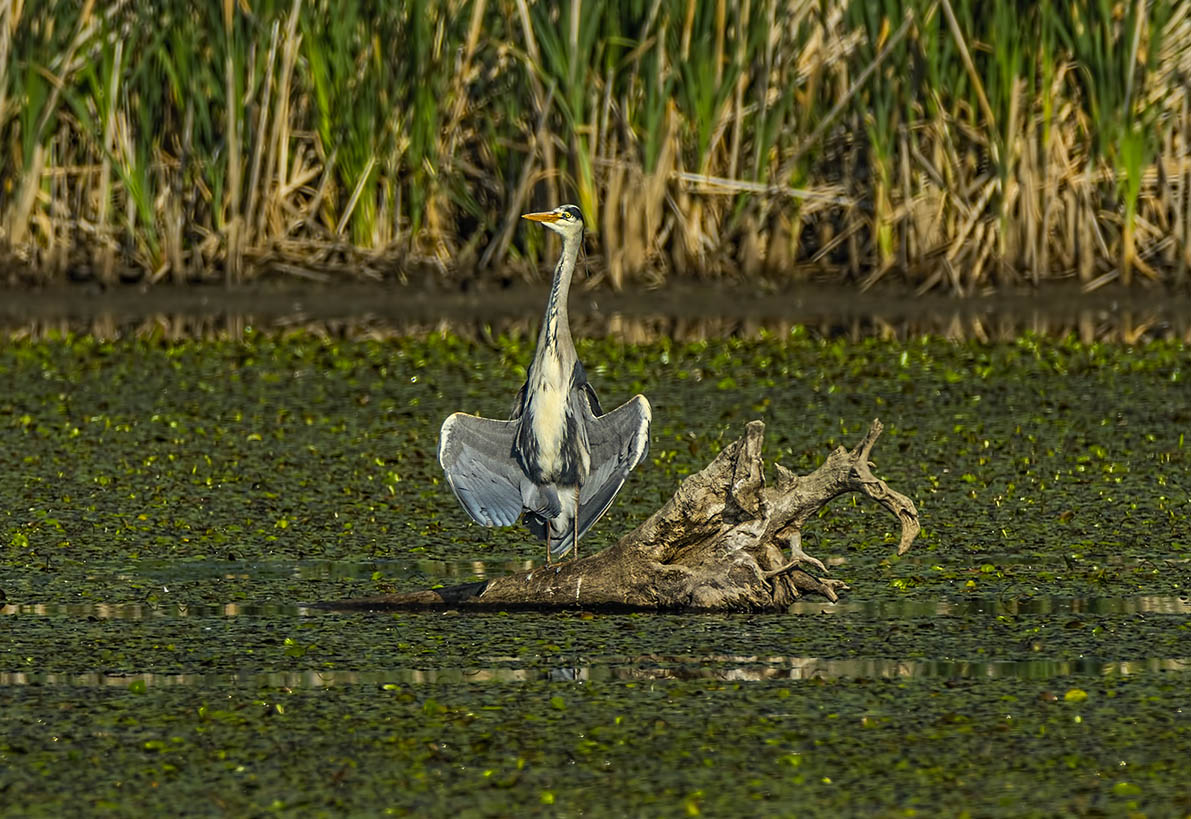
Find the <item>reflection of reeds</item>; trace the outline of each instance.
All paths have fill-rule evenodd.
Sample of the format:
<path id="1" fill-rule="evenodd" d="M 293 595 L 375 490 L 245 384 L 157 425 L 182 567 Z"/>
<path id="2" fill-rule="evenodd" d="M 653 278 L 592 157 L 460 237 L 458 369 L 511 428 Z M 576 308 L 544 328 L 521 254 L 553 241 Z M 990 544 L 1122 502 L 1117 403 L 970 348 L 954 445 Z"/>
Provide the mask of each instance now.
<path id="1" fill-rule="evenodd" d="M 1082 343 L 1110 342 L 1132 345 L 1157 340 L 1191 342 L 1191 316 L 1171 316 L 1153 311 L 1112 311 L 1088 307 L 1060 315 L 1047 310 L 1006 312 L 949 310 L 926 311 L 912 318 L 896 315 L 811 316 L 799 319 L 653 315 L 572 316 L 575 334 L 587 338 L 608 338 L 635 345 L 666 341 L 687 343 L 729 338 L 785 338 L 796 332 L 813 338 L 858 340 L 877 339 L 892 341 L 934 336 L 957 342 L 974 341 L 982 343 L 1015 341 L 1025 333 L 1054 338 L 1076 337 Z M 467 320 L 387 318 L 374 315 L 316 319 L 305 316 L 268 316 L 221 312 L 204 314 L 163 313 L 134 317 L 100 313 L 88 319 L 61 317 L 0 321 L 0 336 L 13 340 L 50 340 L 85 334 L 105 341 L 128 337 L 169 342 L 192 340 L 241 340 L 249 336 L 311 335 L 327 340 L 385 340 L 447 333 L 485 344 L 497 334 L 532 342 L 538 331 L 536 319 L 522 318 Z"/>
<path id="2" fill-rule="evenodd" d="M 593 227 L 591 264 L 615 287 L 672 276 L 821 277 L 869 287 L 884 279 L 967 294 L 1014 282 L 1076 277 L 1088 291 L 1117 279 L 1186 283 L 1191 254 L 1191 5 L 1175 0 L 1096 0 L 1090 4 L 957 0 L 747 0 L 613 0 L 609 2 L 430 0 L 375 6 L 356 0 L 226 0 L 216 3 L 45 0 L 37 5 L 0 0 L 0 241 L 44 278 L 62 271 L 180 280 L 219 275 L 233 281 L 271 271 L 317 278 L 381 274 L 419 262 L 431 269 L 518 267 L 526 276 L 549 250 L 540 231 L 515 239 L 516 213 L 566 198 L 582 204 Z"/>

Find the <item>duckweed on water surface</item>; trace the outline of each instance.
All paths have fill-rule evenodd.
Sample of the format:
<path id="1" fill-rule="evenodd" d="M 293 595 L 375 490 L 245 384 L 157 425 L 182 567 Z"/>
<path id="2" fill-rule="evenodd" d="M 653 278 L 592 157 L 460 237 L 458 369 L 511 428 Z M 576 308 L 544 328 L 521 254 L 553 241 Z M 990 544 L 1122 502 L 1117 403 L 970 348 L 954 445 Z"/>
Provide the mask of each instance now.
<path id="1" fill-rule="evenodd" d="M 1175 705 L 1186 690 L 1161 679 L 1074 678 L 1063 685 L 1014 680 L 930 682 L 873 680 L 743 683 L 705 682 L 477 685 L 343 685 L 324 690 L 205 688 L 96 689 L 81 704 L 76 690 L 62 687 L 2 689 L 0 700 L 9 716 L 0 754 L 7 762 L 5 802 L 42 816 L 90 812 L 171 813 L 181 799 L 197 813 L 316 815 L 364 814 L 493 816 L 524 815 L 904 815 L 910 810 L 958 816 L 1179 815 L 1191 809 L 1185 787 L 1187 711 Z"/>
<path id="2" fill-rule="evenodd" d="M 1 813 L 164 811 L 184 798 L 199 812 L 522 814 L 826 814 L 855 813 L 1178 815 L 1191 813 L 1184 773 L 1191 702 L 1191 458 L 1188 350 L 1166 342 L 1131 348 L 1029 338 L 1004 346 L 956 345 L 939 340 L 851 343 L 796 336 L 636 347 L 586 340 L 578 349 L 606 405 L 645 391 L 654 406 L 653 451 L 586 542 L 600 548 L 637 523 L 756 417 L 765 419 L 767 456 L 799 472 L 812 470 L 833 446 L 855 444 L 874 415 L 887 425 L 874 453 L 880 475 L 919 504 L 925 532 L 907 557 L 895 557 L 896 522 L 871 504 L 843 498 L 807 526 L 805 546 L 853 587 L 838 607 L 810 602 L 788 616 L 341 614 L 304 610 L 300 603 L 463 581 L 539 561 L 541 548 L 521 531 L 473 527 L 440 480 L 434 451 L 439 423 L 452 410 L 506 414 L 533 349 L 532 337 L 500 338 L 479 346 L 450 337 L 390 342 L 342 342 L 253 334 L 238 342 L 97 341 L 88 337 L 0 345 L 0 586 L 7 606 L 0 617 Z"/>

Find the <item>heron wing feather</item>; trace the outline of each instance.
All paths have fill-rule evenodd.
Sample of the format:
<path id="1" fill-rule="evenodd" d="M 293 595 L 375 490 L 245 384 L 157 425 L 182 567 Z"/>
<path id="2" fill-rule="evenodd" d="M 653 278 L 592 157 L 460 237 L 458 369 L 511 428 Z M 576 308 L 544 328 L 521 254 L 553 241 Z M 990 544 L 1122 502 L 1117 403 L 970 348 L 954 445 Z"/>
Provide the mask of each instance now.
<path id="1" fill-rule="evenodd" d="M 445 420 L 441 430 L 438 457 L 452 490 L 472 519 L 485 526 L 508 526 L 516 522 L 522 511 L 521 481 L 523 477 L 520 469 L 512 454 L 516 422 L 491 419 L 455 412 Z"/>
<path id="2" fill-rule="evenodd" d="M 572 391 L 578 390 L 586 400 L 592 414 L 597 417 L 604 415 L 598 396 L 593 386 L 588 382 L 585 370 L 581 362 L 576 359 L 572 374 Z"/>
<path id="3" fill-rule="evenodd" d="M 584 383 L 582 389 L 594 416 L 599 417 L 604 414 L 597 394 L 594 388 L 588 383 Z"/>
<path id="4" fill-rule="evenodd" d="M 643 395 L 637 395 L 621 406 L 601 416 L 589 419 L 588 436 L 591 449 L 591 468 L 586 481 L 580 489 L 577 522 L 580 538 L 605 513 L 620 490 L 629 472 L 645 458 L 648 452 L 651 417 L 650 403 Z"/>

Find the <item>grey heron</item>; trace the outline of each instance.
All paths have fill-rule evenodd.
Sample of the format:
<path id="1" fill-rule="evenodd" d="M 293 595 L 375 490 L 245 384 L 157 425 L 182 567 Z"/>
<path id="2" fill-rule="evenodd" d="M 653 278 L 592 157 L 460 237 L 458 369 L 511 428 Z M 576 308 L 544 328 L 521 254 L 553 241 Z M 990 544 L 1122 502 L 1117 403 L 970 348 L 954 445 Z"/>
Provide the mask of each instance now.
<path id="1" fill-rule="evenodd" d="M 648 453 L 651 410 L 648 400 L 641 394 L 605 414 L 574 349 L 567 312 L 568 293 L 584 234 L 584 219 L 578 206 L 563 205 L 551 211 L 522 215 L 560 234 L 563 242 L 535 352 L 509 420 L 496 420 L 458 412 L 449 416 L 441 427 L 438 458 L 456 498 L 475 522 L 488 526 L 509 526 L 524 514 L 524 524 L 547 544 L 547 563 L 572 551 L 578 558 L 578 541 L 607 510 L 630 472 Z"/>

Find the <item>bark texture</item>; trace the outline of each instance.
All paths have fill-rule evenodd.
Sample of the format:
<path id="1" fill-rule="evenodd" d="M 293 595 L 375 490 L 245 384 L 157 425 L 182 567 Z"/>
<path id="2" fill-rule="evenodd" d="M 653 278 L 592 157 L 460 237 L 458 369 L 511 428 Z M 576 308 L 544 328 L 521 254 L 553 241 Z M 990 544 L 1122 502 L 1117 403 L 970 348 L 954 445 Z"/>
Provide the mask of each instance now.
<path id="1" fill-rule="evenodd" d="M 837 448 L 815 472 L 800 477 L 777 464 L 774 486 L 765 485 L 761 455 L 764 423 L 750 421 L 743 436 L 724 449 L 706 468 L 686 479 L 667 503 L 612 547 L 580 559 L 469 584 L 331 603 L 326 607 L 339 609 L 482 608 L 577 608 L 655 610 L 780 611 L 807 592 L 836 601 L 845 583 L 825 577 L 826 567 L 801 549 L 801 530 L 806 521 L 837 496 L 854 492 L 863 494 L 884 507 L 899 520 L 902 532 L 897 554 L 905 554 L 921 529 L 914 502 L 874 476 L 870 463 L 871 451 L 883 428 L 877 419 L 854 449 Z"/>

